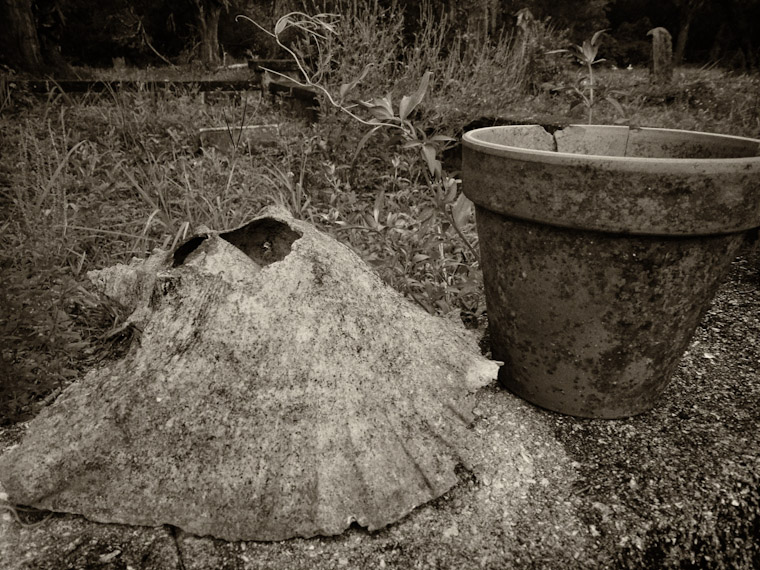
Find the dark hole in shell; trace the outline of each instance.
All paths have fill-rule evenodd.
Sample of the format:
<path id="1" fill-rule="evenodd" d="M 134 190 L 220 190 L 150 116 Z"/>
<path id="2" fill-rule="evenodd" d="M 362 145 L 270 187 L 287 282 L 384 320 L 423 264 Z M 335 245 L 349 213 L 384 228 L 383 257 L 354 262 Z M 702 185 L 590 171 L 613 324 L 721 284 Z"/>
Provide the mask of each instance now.
<path id="1" fill-rule="evenodd" d="M 261 218 L 239 228 L 219 234 L 221 238 L 239 249 L 252 259 L 257 264 L 262 267 L 284 259 L 290 253 L 293 242 L 302 237 L 300 233 L 291 229 L 289 225 L 272 218 Z M 198 249 L 208 236 L 196 236 L 191 238 L 177 248 L 173 255 L 173 268 L 183 264 L 191 253 Z"/>
<path id="2" fill-rule="evenodd" d="M 220 237 L 241 250 L 260 266 L 265 266 L 284 259 L 290 252 L 293 243 L 302 236 L 287 224 L 271 218 L 262 218 L 232 231 L 220 234 Z"/>

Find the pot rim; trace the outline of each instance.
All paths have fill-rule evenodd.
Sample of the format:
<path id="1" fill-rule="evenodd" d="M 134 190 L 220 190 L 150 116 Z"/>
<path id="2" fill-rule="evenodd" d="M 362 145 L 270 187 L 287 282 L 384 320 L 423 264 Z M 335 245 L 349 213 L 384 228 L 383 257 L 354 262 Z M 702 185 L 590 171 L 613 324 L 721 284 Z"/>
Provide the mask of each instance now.
<path id="1" fill-rule="evenodd" d="M 760 139 L 732 135 L 718 134 L 680 129 L 672 129 L 653 127 L 635 127 L 623 125 L 603 125 L 571 124 L 563 128 L 576 127 L 610 130 L 623 129 L 659 133 L 668 133 L 698 136 L 715 140 L 722 139 L 727 141 L 756 144 L 758 154 L 754 156 L 727 158 L 673 158 L 639 157 L 575 153 L 547 150 L 541 150 L 495 143 L 480 139 L 477 135 L 487 132 L 536 126 L 544 128 L 537 124 L 509 125 L 480 128 L 465 132 L 462 137 L 463 145 L 476 151 L 498 156 L 507 156 L 514 159 L 559 164 L 590 164 L 594 163 L 598 166 L 608 165 L 617 169 L 628 167 L 635 171 L 643 166 L 650 170 L 659 168 L 668 169 L 676 169 L 687 167 L 691 170 L 696 166 L 707 167 L 720 170 L 724 167 L 733 170 L 739 165 L 760 168 Z"/>

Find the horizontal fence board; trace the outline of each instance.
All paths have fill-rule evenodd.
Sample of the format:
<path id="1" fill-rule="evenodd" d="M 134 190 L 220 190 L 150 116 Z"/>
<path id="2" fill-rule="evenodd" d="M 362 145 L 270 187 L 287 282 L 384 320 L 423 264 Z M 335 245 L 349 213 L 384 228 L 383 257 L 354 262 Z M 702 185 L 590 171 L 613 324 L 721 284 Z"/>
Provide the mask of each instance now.
<path id="1" fill-rule="evenodd" d="M 36 93 L 47 93 L 56 89 L 69 93 L 102 92 L 111 90 L 116 91 L 142 91 L 159 90 L 170 91 L 177 88 L 196 89 L 200 92 L 227 91 L 247 91 L 260 89 L 260 82 L 254 78 L 246 80 L 198 80 L 180 81 L 176 80 L 156 81 L 138 81 L 134 80 L 120 81 L 85 80 L 33 80 L 16 82 L 30 91 Z"/>

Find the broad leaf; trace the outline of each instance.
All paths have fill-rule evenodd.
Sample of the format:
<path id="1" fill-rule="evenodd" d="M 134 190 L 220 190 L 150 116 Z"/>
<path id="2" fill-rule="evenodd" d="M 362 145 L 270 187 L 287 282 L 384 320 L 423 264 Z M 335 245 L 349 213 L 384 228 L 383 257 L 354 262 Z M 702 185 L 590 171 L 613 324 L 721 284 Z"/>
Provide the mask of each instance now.
<path id="1" fill-rule="evenodd" d="M 379 224 L 380 214 L 383 208 L 385 195 L 384 190 L 381 190 L 377 195 L 374 203 L 373 210 L 373 216 L 376 222 Z"/>
<path id="2" fill-rule="evenodd" d="M 421 153 L 427 164 L 431 175 L 436 179 L 441 178 L 442 168 L 441 162 L 436 157 L 436 149 L 432 145 L 426 144 L 421 145 Z"/>
<path id="3" fill-rule="evenodd" d="M 458 180 L 450 177 L 446 177 L 443 181 L 443 187 L 444 191 L 443 200 L 444 203 L 451 203 L 455 199 L 457 192 Z"/>
<path id="4" fill-rule="evenodd" d="M 380 129 L 384 125 L 379 125 L 374 127 L 364 135 L 358 144 L 352 160 L 352 165 L 356 160 L 359 154 L 367 142 L 376 131 Z"/>
<path id="5" fill-rule="evenodd" d="M 402 144 L 402 148 L 405 149 L 415 148 L 420 146 L 423 144 L 418 140 L 409 140 L 411 141 L 407 141 Z"/>
<path id="6" fill-rule="evenodd" d="M 596 57 L 598 51 L 598 47 L 587 40 L 583 42 L 582 52 L 586 63 L 592 63 Z"/>
<path id="7" fill-rule="evenodd" d="M 602 30 L 596 31 L 592 37 L 591 42 L 592 45 L 598 45 L 598 41 L 601 35 L 605 33 L 609 29 L 604 29 Z"/>
<path id="8" fill-rule="evenodd" d="M 417 90 L 410 96 L 406 96 L 402 98 L 399 108 L 399 115 L 402 120 L 405 120 L 408 115 L 417 107 L 424 97 L 428 88 L 432 72 L 426 71 L 423 76 L 420 84 Z"/>
<path id="9" fill-rule="evenodd" d="M 473 211 L 473 203 L 462 192 L 452 206 L 452 216 L 455 226 L 461 231 L 469 220 Z"/>
<path id="10" fill-rule="evenodd" d="M 399 116 L 401 120 L 405 120 L 407 117 L 410 110 L 409 106 L 411 101 L 411 96 L 402 96 L 399 106 Z"/>
<path id="11" fill-rule="evenodd" d="M 626 114 L 624 109 L 620 103 L 613 97 L 609 95 L 608 96 L 604 98 L 611 104 L 621 117 L 625 117 Z"/>
<path id="12" fill-rule="evenodd" d="M 277 22 L 275 26 L 274 31 L 275 36 L 279 36 L 290 24 L 290 19 L 287 15 L 280 18 Z"/>
<path id="13" fill-rule="evenodd" d="M 395 118 L 393 113 L 392 106 L 389 95 L 383 98 L 375 98 L 368 102 L 361 102 L 362 105 L 376 118 L 382 121 L 391 120 Z"/>

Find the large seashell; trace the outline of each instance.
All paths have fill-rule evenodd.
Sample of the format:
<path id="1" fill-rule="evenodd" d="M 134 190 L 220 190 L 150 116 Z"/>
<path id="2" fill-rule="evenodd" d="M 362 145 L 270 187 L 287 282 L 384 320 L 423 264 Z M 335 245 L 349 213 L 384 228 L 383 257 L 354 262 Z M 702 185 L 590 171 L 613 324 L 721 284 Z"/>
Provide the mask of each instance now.
<path id="1" fill-rule="evenodd" d="M 455 323 L 428 315 L 387 286 L 349 249 L 310 226 L 280 213 L 272 213 L 225 233 L 206 232 L 187 241 L 172 253 L 158 252 L 145 261 L 105 269 L 91 276 L 112 296 L 135 309 L 131 321 L 143 331 L 124 358 L 87 373 L 31 422 L 23 442 L 0 457 L 0 480 L 12 503 L 83 515 L 95 521 L 147 525 L 173 524 L 191 533 L 233 540 L 274 540 L 340 533 L 354 521 L 372 531 L 394 522 L 418 506 L 441 495 L 457 483 L 456 466 L 467 466 L 472 404 L 467 395 L 495 377 L 499 364 L 481 357 L 471 334 Z"/>

